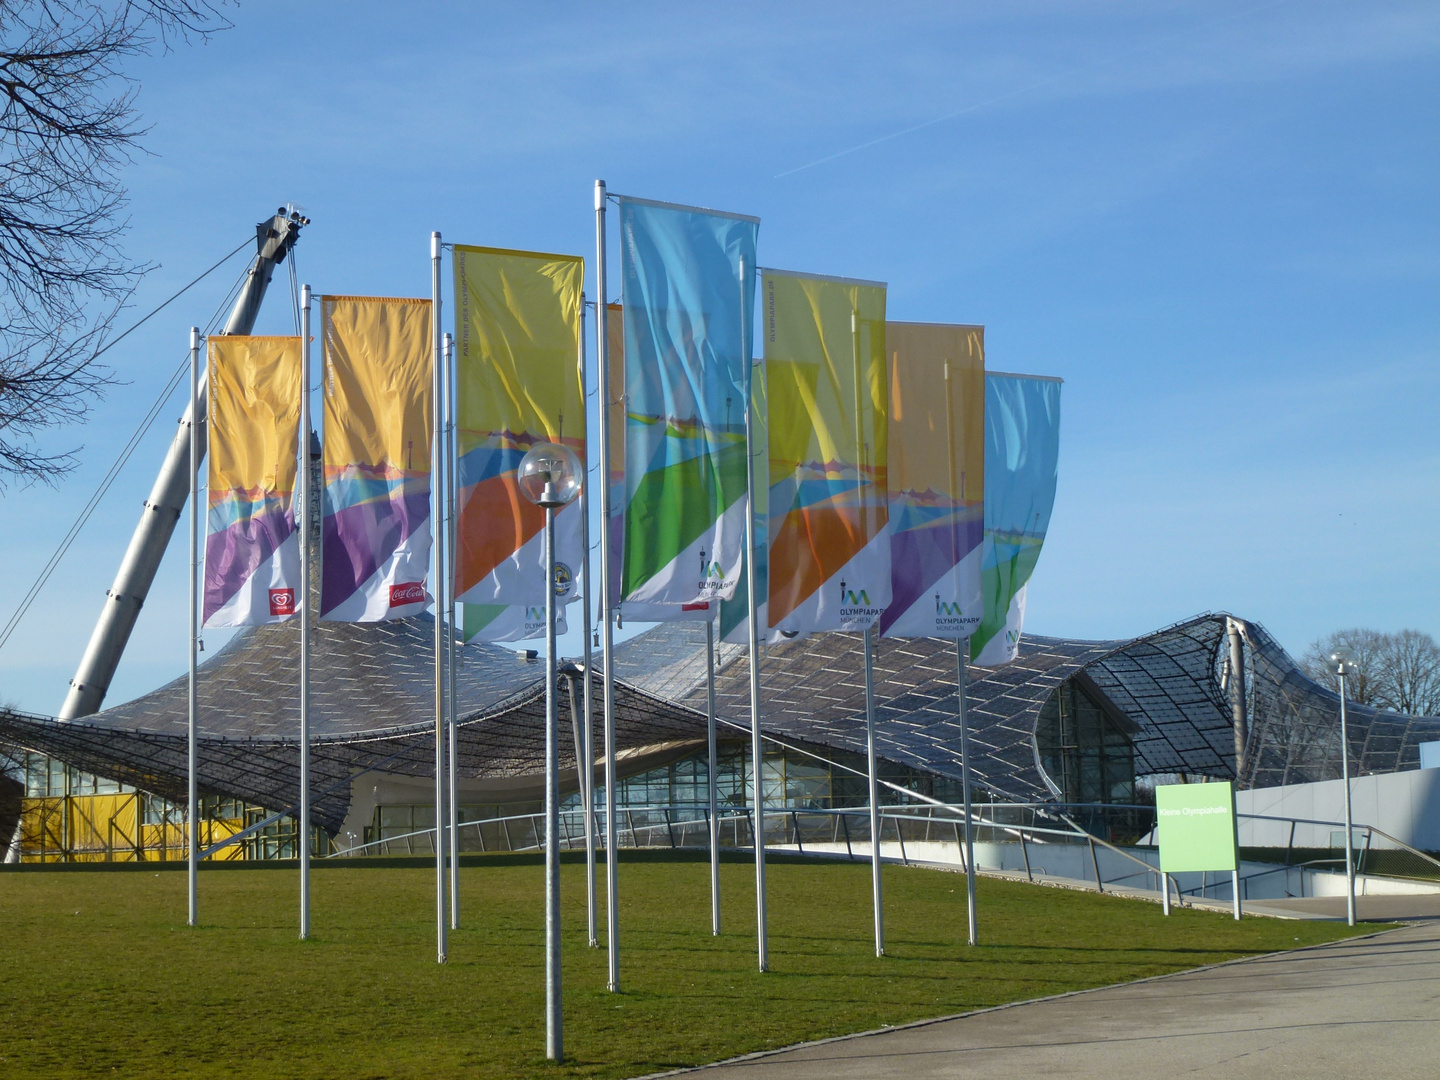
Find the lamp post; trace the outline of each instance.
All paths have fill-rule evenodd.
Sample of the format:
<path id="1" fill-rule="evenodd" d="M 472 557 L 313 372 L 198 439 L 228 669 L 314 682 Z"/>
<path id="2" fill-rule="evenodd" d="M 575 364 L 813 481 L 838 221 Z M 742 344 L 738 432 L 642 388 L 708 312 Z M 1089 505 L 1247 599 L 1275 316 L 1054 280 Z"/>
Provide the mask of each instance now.
<path id="1" fill-rule="evenodd" d="M 1353 847 L 1352 808 L 1348 755 L 1348 736 L 1346 711 L 1345 678 L 1354 671 L 1354 666 L 1347 656 L 1341 653 L 1334 653 L 1330 657 L 1339 685 L 1340 709 L 1340 730 L 1342 757 L 1342 777 L 1344 792 L 1345 857 L 1347 890 L 1347 924 L 1353 928 L 1356 920 Z"/>
<path id="2" fill-rule="evenodd" d="M 580 494 L 582 471 L 578 456 L 564 445 L 543 442 L 532 447 L 522 459 L 518 472 L 518 485 L 525 496 L 545 511 L 546 629 L 545 818 L 546 822 L 545 889 L 546 957 L 546 1058 L 557 1062 L 563 1059 L 559 922 L 558 722 L 554 519 L 556 511 L 573 501 Z"/>

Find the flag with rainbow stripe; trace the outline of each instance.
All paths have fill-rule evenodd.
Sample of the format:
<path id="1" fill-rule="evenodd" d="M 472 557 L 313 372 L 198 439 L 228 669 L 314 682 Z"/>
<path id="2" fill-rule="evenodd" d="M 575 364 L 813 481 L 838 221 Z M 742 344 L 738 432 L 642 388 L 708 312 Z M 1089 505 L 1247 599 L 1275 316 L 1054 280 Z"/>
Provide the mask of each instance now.
<path id="1" fill-rule="evenodd" d="M 323 558 L 320 617 L 332 621 L 375 622 L 421 613 L 430 599 L 426 586 L 431 546 L 432 333 L 430 300 L 327 296 L 321 298 L 324 359 L 324 515 L 322 525 Z"/>
<path id="2" fill-rule="evenodd" d="M 204 626 L 240 626 L 280 621 L 297 613 L 300 572 L 299 534 L 296 528 L 295 507 L 301 380 L 301 345 L 299 337 L 237 336 L 212 336 L 208 343 L 208 499 L 203 600 Z"/>

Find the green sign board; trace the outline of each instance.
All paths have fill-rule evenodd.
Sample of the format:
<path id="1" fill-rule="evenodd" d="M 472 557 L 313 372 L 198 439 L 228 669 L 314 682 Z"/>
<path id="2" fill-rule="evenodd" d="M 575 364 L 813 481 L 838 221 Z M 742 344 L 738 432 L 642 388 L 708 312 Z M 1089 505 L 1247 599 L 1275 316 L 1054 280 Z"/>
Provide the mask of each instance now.
<path id="1" fill-rule="evenodd" d="M 1237 841 L 1232 783 L 1226 782 L 1163 785 L 1156 788 L 1157 824 L 1161 869 L 1165 873 L 1205 871 L 1228 871 L 1237 869 Z"/>

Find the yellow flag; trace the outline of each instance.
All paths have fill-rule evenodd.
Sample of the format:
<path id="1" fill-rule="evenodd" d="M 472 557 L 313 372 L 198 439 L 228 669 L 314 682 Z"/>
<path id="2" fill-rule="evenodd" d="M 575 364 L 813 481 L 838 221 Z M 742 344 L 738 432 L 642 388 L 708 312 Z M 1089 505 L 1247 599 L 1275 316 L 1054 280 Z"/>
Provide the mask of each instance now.
<path id="1" fill-rule="evenodd" d="M 580 257 L 457 245 L 454 250 L 457 348 L 456 360 L 459 521 L 456 573 L 457 596 L 468 604 L 533 605 L 545 603 L 544 511 L 521 495 L 516 472 L 527 450 L 541 442 L 562 442 L 585 460 L 585 415 L 580 366 L 580 332 L 584 263 Z M 579 501 L 556 513 L 557 574 L 565 583 L 562 603 L 574 598 L 584 546 Z"/>
<path id="2" fill-rule="evenodd" d="M 211 336 L 208 345 L 208 498 L 203 620 L 207 626 L 239 626 L 277 621 L 295 614 L 300 565 L 294 506 L 301 385 L 301 350 L 299 337 Z"/>
<path id="3" fill-rule="evenodd" d="M 985 419 L 984 328 L 980 326 L 889 322 L 886 345 L 890 361 L 888 481 L 892 563 L 892 599 L 881 620 L 882 636 L 964 638 L 979 626 L 984 609 L 981 587 L 981 549 L 984 527 Z"/>
<path id="4" fill-rule="evenodd" d="M 433 355 L 430 300 L 327 296 L 321 298 L 324 357 L 324 452 L 325 500 L 321 618 L 342 621 L 382 621 L 422 612 L 429 598 L 424 587 L 429 568 Z"/>
<path id="5" fill-rule="evenodd" d="M 891 598 L 887 493 L 887 400 L 884 284 L 765 270 L 763 280 L 764 328 L 769 450 L 769 625 L 782 632 L 862 629 L 874 623 Z"/>

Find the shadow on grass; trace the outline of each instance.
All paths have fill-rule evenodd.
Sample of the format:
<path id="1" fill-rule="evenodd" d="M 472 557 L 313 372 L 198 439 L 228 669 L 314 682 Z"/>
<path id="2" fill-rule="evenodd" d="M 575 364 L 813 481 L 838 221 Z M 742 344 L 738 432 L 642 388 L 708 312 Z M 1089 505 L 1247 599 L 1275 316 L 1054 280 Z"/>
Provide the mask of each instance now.
<path id="1" fill-rule="evenodd" d="M 1259 919 L 1236 928 L 1227 915 L 1193 913 L 1167 924 L 1149 904 L 1007 883 L 981 883 L 982 945 L 972 949 L 935 922 L 950 919 L 963 935 L 963 903 L 956 904 L 954 874 L 917 868 L 886 867 L 889 956 L 873 957 L 868 869 L 864 864 L 778 858 L 770 892 L 772 972 L 755 971 L 755 938 L 747 917 L 720 939 L 710 936 L 708 884 L 704 854 L 622 858 L 621 995 L 604 990 L 606 951 L 585 946 L 578 859 L 565 859 L 565 1000 L 571 1061 L 559 1068 L 543 1064 L 543 946 L 538 856 L 486 856 L 462 869 L 462 928 L 451 935 L 449 964 L 434 963 L 434 861 L 414 858 L 380 865 L 328 864 L 314 878 L 312 940 L 295 938 L 296 880 L 290 873 L 203 873 L 200 928 L 183 926 L 183 875 L 131 873 L 0 874 L 0 911 L 10 970 L 24 975 L 0 984 L 8 1030 L 25 1034 L 0 1045 L 0 1074 L 8 1079 L 95 1074 L 120 1061 L 130 1076 L 173 1076 L 182 1060 L 188 1075 L 270 1077 L 624 1077 L 796 1042 L 1145 976 L 1345 936 L 1342 925 L 1299 924 Z M 725 911 L 753 913 L 748 854 L 722 862 Z"/>

